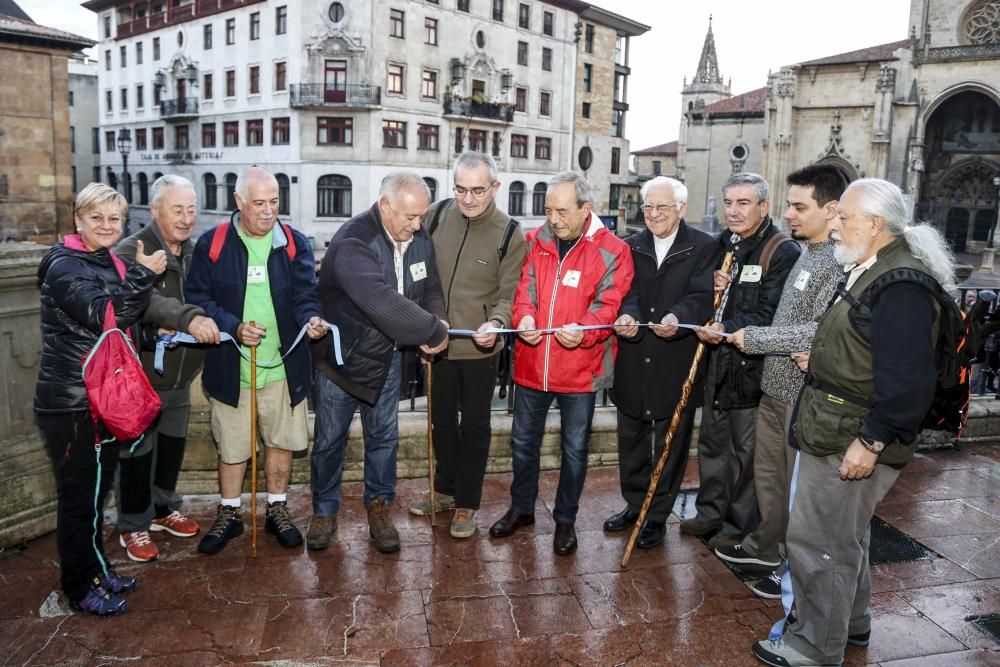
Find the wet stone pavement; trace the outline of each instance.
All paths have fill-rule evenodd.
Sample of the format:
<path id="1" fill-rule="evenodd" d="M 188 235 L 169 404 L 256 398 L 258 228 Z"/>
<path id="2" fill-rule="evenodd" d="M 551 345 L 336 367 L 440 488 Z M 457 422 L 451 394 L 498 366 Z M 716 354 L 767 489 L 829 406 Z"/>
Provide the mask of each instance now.
<path id="1" fill-rule="evenodd" d="M 580 546 L 576 554 L 562 558 L 552 552 L 552 506 L 558 474 L 543 473 L 535 525 L 506 540 L 491 540 L 486 529 L 507 509 L 509 475 L 487 476 L 477 536 L 459 542 L 448 535 L 449 516 L 441 515 L 433 531 L 427 518 L 411 517 L 404 508 L 426 491 L 426 480 L 402 480 L 393 513 L 403 544 L 400 554 L 380 555 L 369 542 L 359 482 L 346 485 L 339 530 L 330 549 L 319 552 L 281 549 L 259 524 L 257 558 L 251 558 L 249 530 L 215 557 L 197 554 L 195 540 L 153 534 L 161 558 L 149 564 L 130 563 L 112 531 L 105 532 L 105 548 L 119 571 L 140 579 L 140 588 L 128 596 L 130 612 L 107 620 L 70 613 L 59 591 L 53 534 L 0 554 L 0 664 L 9 665 L 333 665 L 726 665 L 757 665 L 748 650 L 780 615 L 780 604 L 760 599 L 698 540 L 680 535 L 673 516 L 664 546 L 635 552 L 628 570 L 619 567 L 627 534 L 604 535 L 603 519 L 622 508 L 616 468 L 598 468 L 589 473 L 577 524 Z M 876 515 L 935 552 L 930 559 L 873 567 L 872 638 L 869 648 L 848 647 L 845 664 L 895 667 L 1000 665 L 1000 644 L 967 618 L 1000 612 L 1000 445 L 981 445 L 918 455 L 880 506 Z M 308 489 L 291 490 L 292 516 L 304 531 L 309 513 Z M 213 498 L 189 498 L 184 508 L 207 527 L 214 513 Z M 690 466 L 684 488 L 697 486 L 696 467 Z"/>

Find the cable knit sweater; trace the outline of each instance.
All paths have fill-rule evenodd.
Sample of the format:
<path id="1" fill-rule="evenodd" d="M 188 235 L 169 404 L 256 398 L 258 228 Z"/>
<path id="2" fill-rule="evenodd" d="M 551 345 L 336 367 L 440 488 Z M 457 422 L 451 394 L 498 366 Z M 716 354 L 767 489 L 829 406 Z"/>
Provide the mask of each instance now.
<path id="1" fill-rule="evenodd" d="M 770 327 L 746 327 L 744 334 L 746 351 L 750 354 L 783 353 L 809 350 L 820 316 L 824 313 L 837 284 L 843 275 L 843 267 L 834 260 L 834 242 L 827 241 L 807 246 L 789 274 Z M 761 388 L 767 395 L 790 405 L 794 404 L 804 382 L 804 375 L 788 356 L 769 355 L 765 359 Z"/>

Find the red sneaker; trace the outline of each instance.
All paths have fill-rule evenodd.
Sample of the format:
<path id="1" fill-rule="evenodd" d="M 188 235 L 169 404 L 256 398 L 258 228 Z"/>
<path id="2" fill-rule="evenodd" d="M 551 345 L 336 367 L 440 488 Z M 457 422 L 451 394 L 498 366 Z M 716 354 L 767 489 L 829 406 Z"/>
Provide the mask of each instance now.
<path id="1" fill-rule="evenodd" d="M 175 510 L 169 515 L 162 518 L 154 518 L 151 523 L 150 528 L 151 531 L 165 531 L 177 537 L 190 537 L 196 535 L 200 530 L 199 524 L 194 520 L 179 513 Z"/>
<path id="2" fill-rule="evenodd" d="M 157 547 L 151 540 L 148 531 L 138 531 L 133 533 L 125 532 L 120 533 L 119 540 L 120 545 L 126 549 L 128 557 L 133 561 L 142 562 L 147 562 L 155 559 L 159 556 Z"/>

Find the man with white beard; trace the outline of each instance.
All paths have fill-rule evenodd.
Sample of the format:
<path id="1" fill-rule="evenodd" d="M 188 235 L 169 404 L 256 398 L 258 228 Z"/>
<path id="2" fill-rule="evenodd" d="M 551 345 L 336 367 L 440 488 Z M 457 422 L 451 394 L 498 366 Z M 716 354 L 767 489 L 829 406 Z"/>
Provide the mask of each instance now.
<path id="1" fill-rule="evenodd" d="M 787 666 L 842 664 L 846 644 L 868 645 L 870 633 L 869 524 L 877 503 L 883 498 L 913 454 L 915 439 L 934 398 L 937 376 L 935 348 L 943 313 L 936 293 L 954 288 L 953 260 L 939 233 L 927 225 L 910 225 L 900 188 L 879 178 L 852 182 L 839 201 L 838 214 L 831 227 L 836 258 L 848 271 L 833 303 L 819 321 L 809 358 L 806 384 L 800 397 L 794 432 L 800 451 L 786 540 L 795 613 L 772 629 L 771 638 L 755 643 L 753 654 L 765 664 Z"/>

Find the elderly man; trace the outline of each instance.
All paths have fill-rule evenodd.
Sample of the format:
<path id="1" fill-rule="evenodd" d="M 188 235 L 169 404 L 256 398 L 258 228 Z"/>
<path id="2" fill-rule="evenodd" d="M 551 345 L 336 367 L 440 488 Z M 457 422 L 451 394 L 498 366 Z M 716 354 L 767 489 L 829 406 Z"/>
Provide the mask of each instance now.
<path id="1" fill-rule="evenodd" d="M 747 355 L 731 345 L 723 344 L 711 351 L 706 371 L 704 404 L 698 445 L 700 486 L 696 502 L 697 516 L 680 523 L 681 532 L 701 536 L 719 532 L 708 544 L 713 548 L 738 542 L 757 525 L 757 510 L 753 478 L 753 457 L 757 408 L 761 395 L 760 387 L 763 357 Z M 718 332 L 732 333 L 749 325 L 766 326 L 770 324 L 788 274 L 800 254 L 798 246 L 785 234 L 779 232 L 769 216 L 769 185 L 760 175 L 740 172 L 730 177 L 723 186 L 727 230 L 720 235 L 721 249 L 733 252 L 732 283 L 723 309 L 710 329 L 698 329 L 697 336 L 709 344 L 720 344 L 724 339 Z M 725 277 L 717 270 L 715 289 L 726 289 Z"/>
<path id="2" fill-rule="evenodd" d="M 311 477 L 313 513 L 307 537 L 308 549 L 326 549 L 337 526 L 345 449 L 349 428 L 355 411 L 360 407 L 364 438 L 364 503 L 367 511 L 370 535 L 378 551 L 389 554 L 400 550 L 399 534 L 389 515 L 395 495 L 399 389 L 403 346 L 417 346 L 426 355 L 438 354 L 449 345 L 443 297 L 432 240 L 421 225 L 431 199 L 426 183 L 414 172 L 399 171 L 382 180 L 378 202 L 343 226 L 331 240 L 319 274 L 319 293 L 326 318 L 338 324 L 344 351 L 342 367 L 336 363 L 331 349 L 314 349 L 317 366 L 315 404 L 316 415 Z"/>
<path id="3" fill-rule="evenodd" d="M 199 348 L 180 347 L 166 353 L 162 375 L 154 371 L 154 354 L 150 350 L 142 353 L 143 368 L 162 402 L 161 414 L 135 449 L 122 448 L 119 453 L 119 465 L 116 481 L 119 541 L 132 561 L 145 562 L 158 558 L 158 548 L 150 539 L 149 531 L 165 531 L 177 537 L 192 537 L 201 530 L 194 520 L 180 513 L 181 499 L 176 492 L 176 485 L 185 450 L 190 404 L 190 383 L 201 368 L 203 353 Z M 218 344 L 219 329 L 200 307 L 184 302 L 184 283 L 191 266 L 194 243 L 189 239 L 195 227 L 196 195 L 192 182 L 180 176 L 166 175 L 152 183 L 150 205 L 153 223 L 117 244 L 116 252 L 128 261 L 134 261 L 138 243 L 142 243 L 147 252 L 166 250 L 167 271 L 157 284 L 143 318 L 146 323 L 189 333 L 201 344 Z"/>
<path id="4" fill-rule="evenodd" d="M 835 216 L 839 199 L 848 183 L 843 172 L 834 165 L 819 164 L 807 166 L 788 175 L 785 218 L 794 239 L 807 242 L 806 249 L 790 272 L 770 327 L 750 326 L 735 332 L 730 340 L 742 352 L 765 355 L 761 387 L 763 392 L 758 409 L 754 458 L 754 482 L 760 517 L 759 525 L 738 544 L 720 546 L 714 550 L 719 558 L 733 563 L 777 568 L 781 560 L 788 514 L 788 500 L 795 450 L 788 446 L 790 422 L 794 405 L 802 387 L 803 375 L 788 354 L 809 350 L 818 320 L 823 313 L 844 271 L 834 258 L 833 242 L 829 238 L 829 228 Z M 776 568 L 769 576 L 750 587 L 760 597 L 777 599 L 781 597 L 779 572 Z"/>
<path id="5" fill-rule="evenodd" d="M 847 266 L 846 283 L 837 289 L 838 297 L 819 322 L 810 353 L 809 370 L 794 429 L 800 448 L 796 488 L 786 537 L 795 613 L 780 637 L 780 625 L 771 631 L 774 638 L 755 643 L 752 653 L 768 665 L 815 665 L 842 664 L 846 644 L 868 645 L 870 632 L 869 524 L 875 508 L 913 455 L 914 442 L 934 397 L 936 383 L 935 346 L 948 297 L 939 291 L 954 289 L 952 257 L 939 233 L 929 226 L 910 224 L 902 193 L 897 186 L 877 178 L 852 182 L 841 198 L 832 231 L 837 261 Z"/>
<path id="6" fill-rule="evenodd" d="M 513 296 L 525 254 L 524 235 L 517 222 L 496 207 L 495 198 L 500 186 L 494 159 L 483 153 L 465 152 L 456 159 L 453 170 L 455 198 L 443 201 L 428 210 L 429 231 L 434 241 L 438 270 L 443 288 L 448 322 L 455 328 L 478 330 L 472 338 L 452 340 L 445 357 L 434 360 L 432 390 L 435 455 L 437 463 L 435 481 L 437 509 L 455 509 L 449 532 L 455 538 L 470 538 L 477 530 L 476 518 L 491 440 L 491 407 L 497 376 L 497 361 L 503 344 L 487 329 L 507 327 L 510 322 Z M 429 498 L 410 505 L 410 513 L 424 516 L 431 511 Z"/>
<path id="7" fill-rule="evenodd" d="M 612 234 L 593 213 L 593 190 L 586 179 L 570 170 L 557 175 L 549 182 L 545 202 L 547 224 L 527 234 L 528 251 L 514 299 L 513 320 L 522 342 L 516 347 L 514 367 L 515 395 L 511 438 L 514 477 L 511 488 L 512 507 L 489 529 L 493 538 L 509 537 L 520 527 L 533 524 L 537 497 L 541 442 L 549 407 L 557 399 L 561 418 L 560 440 L 562 460 L 553 516 L 556 523 L 553 546 L 557 555 L 570 555 L 578 547 L 574 525 L 587 470 L 587 452 L 596 392 L 611 385 L 616 342 L 610 328 L 581 330 L 578 325 L 612 325 L 633 279 L 633 261 L 627 245 Z M 543 333 L 538 329 L 555 329 L 555 333 Z"/>
<path id="8" fill-rule="evenodd" d="M 624 531 L 636 521 L 650 482 L 652 471 L 662 452 L 666 433 L 699 342 L 690 330 L 677 328 L 678 323 L 704 323 L 711 318 L 713 297 L 713 270 L 718 263 L 719 245 L 713 237 L 688 227 L 683 218 L 687 204 L 687 187 L 672 178 L 656 177 L 642 185 L 642 209 L 647 229 L 626 238 L 635 266 L 635 277 L 616 321 L 616 330 L 621 339 L 615 367 L 615 382 L 610 393 L 618 410 L 618 446 L 621 489 L 627 507 L 604 522 L 606 532 Z M 666 522 L 681 484 L 687 459 L 695 410 L 701 405 L 701 385 L 699 380 L 682 416 L 658 487 L 636 545 L 646 550 L 663 542 Z M 648 328 L 635 326 L 639 322 L 653 324 Z"/>
<path id="9" fill-rule="evenodd" d="M 278 224 L 279 190 L 275 177 L 263 169 L 252 167 L 244 171 L 236 181 L 235 196 L 237 208 L 230 221 L 202 235 L 197 243 L 185 292 L 188 301 L 203 308 L 219 327 L 246 348 L 257 347 L 256 393 L 258 430 L 266 450 L 265 465 L 267 492 L 266 528 L 284 548 L 297 547 L 302 541 L 301 534 L 289 516 L 286 500 L 293 452 L 307 449 L 308 439 L 305 400 L 311 385 L 311 365 L 307 344 L 292 345 L 303 326 L 311 339 L 317 339 L 328 333 L 317 298 L 313 252 L 306 237 L 286 224 Z M 216 554 L 244 530 L 240 511 L 242 486 L 249 458 L 257 453 L 250 450 L 250 363 L 234 345 L 221 345 L 206 351 L 203 385 L 212 409 L 212 431 L 218 447 L 221 500 L 214 524 L 198 546 L 201 553 Z"/>

